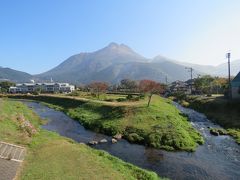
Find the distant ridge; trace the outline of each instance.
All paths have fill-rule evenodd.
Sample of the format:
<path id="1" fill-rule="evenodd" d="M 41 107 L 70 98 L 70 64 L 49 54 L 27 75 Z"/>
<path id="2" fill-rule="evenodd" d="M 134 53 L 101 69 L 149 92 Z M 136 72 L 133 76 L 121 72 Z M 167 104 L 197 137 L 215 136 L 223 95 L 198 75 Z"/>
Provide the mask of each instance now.
<path id="1" fill-rule="evenodd" d="M 14 69 L 0 67 L 0 81 L 4 81 L 8 80 L 14 82 L 28 82 L 33 78 L 32 75 L 29 74 L 21 71 L 13 70 Z"/>

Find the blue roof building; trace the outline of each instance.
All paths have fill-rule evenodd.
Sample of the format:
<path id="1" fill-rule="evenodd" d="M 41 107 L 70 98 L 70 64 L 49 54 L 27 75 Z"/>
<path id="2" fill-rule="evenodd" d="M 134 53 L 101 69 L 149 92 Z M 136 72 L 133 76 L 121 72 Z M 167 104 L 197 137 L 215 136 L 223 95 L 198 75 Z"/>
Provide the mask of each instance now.
<path id="1" fill-rule="evenodd" d="M 239 98 L 240 100 L 240 72 L 239 72 L 236 77 L 232 80 L 231 84 L 232 90 L 232 98 L 234 99 L 238 99 Z"/>

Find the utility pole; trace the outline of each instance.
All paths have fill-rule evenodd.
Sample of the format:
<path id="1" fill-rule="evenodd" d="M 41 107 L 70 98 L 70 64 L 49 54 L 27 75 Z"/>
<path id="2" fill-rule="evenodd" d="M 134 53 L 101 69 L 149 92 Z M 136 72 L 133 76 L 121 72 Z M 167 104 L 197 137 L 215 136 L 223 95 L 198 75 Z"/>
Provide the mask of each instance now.
<path id="1" fill-rule="evenodd" d="M 191 78 L 190 86 L 191 92 L 192 95 L 192 90 L 193 76 L 193 68 L 191 67 L 185 67 L 185 69 L 189 70 Z"/>
<path id="2" fill-rule="evenodd" d="M 226 55 L 226 57 L 228 60 L 228 76 L 229 90 L 229 99 L 232 99 L 232 95 L 231 84 L 231 76 L 230 61 L 231 54 L 229 51 Z"/>
<path id="3" fill-rule="evenodd" d="M 165 78 L 166 85 L 168 85 L 168 79 L 166 75 Z"/>

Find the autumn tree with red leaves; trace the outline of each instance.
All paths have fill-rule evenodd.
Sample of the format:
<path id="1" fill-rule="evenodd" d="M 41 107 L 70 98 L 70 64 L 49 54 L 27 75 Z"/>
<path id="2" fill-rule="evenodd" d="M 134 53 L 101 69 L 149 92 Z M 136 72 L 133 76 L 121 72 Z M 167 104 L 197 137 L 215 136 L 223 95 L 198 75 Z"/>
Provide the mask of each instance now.
<path id="1" fill-rule="evenodd" d="M 152 80 L 141 80 L 139 84 L 139 88 L 140 92 L 147 94 L 148 94 L 148 105 L 147 105 L 149 108 L 151 100 L 153 94 L 159 94 L 163 92 L 164 90 L 164 86 L 161 84 Z"/>
<path id="2" fill-rule="evenodd" d="M 92 90 L 95 94 L 96 92 L 98 98 L 99 100 L 100 93 L 106 92 L 106 91 L 108 88 L 108 84 L 105 82 L 93 82 L 90 84 L 89 85 L 90 90 Z"/>

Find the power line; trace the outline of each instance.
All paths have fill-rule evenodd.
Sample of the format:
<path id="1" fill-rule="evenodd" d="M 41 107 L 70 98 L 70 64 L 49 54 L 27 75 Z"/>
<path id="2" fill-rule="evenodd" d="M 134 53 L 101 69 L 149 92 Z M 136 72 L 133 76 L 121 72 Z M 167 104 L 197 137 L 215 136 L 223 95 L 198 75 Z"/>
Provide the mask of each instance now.
<path id="1" fill-rule="evenodd" d="M 166 85 L 168 85 L 168 78 L 166 74 L 165 79 Z"/>

